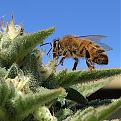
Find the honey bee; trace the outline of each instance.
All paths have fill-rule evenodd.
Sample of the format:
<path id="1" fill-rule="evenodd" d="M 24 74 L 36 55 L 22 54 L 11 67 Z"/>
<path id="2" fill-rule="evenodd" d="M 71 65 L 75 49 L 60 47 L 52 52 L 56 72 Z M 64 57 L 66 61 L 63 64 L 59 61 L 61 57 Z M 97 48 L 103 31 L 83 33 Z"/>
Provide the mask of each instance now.
<path id="1" fill-rule="evenodd" d="M 86 59 L 86 63 L 88 67 L 89 70 L 93 70 L 95 67 L 94 68 L 94 63 L 101 65 L 106 64 L 104 65 L 108 64 L 108 57 L 105 52 L 106 51 L 112 50 L 112 48 L 107 45 L 103 44 L 104 43 L 97 44 L 98 42 L 98 40 L 100 40 L 106 36 L 100 35 L 95 35 L 81 36 L 67 35 L 62 38 L 58 39 L 55 39 L 52 44 L 51 43 L 46 43 L 42 45 L 49 44 L 52 46 L 48 53 L 52 50 L 54 60 L 55 58 L 57 61 L 60 56 L 62 57 L 60 61 L 57 65 L 61 64 L 62 65 L 63 65 L 64 59 L 67 58 L 73 58 L 75 61 L 72 70 L 76 70 L 79 60 L 79 58 L 84 58 Z"/>

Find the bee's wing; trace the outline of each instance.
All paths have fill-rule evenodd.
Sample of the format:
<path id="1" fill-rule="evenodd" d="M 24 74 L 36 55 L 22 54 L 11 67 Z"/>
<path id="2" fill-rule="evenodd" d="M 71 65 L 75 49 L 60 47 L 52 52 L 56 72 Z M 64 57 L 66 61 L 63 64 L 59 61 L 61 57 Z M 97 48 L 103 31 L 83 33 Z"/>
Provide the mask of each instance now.
<path id="1" fill-rule="evenodd" d="M 99 42 L 98 44 L 103 48 L 104 48 L 105 51 L 109 51 L 114 49 L 113 48 L 103 43 Z"/>
<path id="2" fill-rule="evenodd" d="M 100 42 L 100 40 L 106 37 L 107 36 L 101 35 L 88 35 L 86 36 L 80 36 L 81 39 L 87 39 L 95 42 L 101 46 L 103 49 L 104 47 L 104 50 L 108 51 L 112 50 L 112 47 L 109 46 L 105 44 Z"/>
<path id="3" fill-rule="evenodd" d="M 85 36 L 80 36 L 81 39 L 88 39 L 96 42 L 106 37 L 107 36 L 101 35 L 89 35 Z"/>

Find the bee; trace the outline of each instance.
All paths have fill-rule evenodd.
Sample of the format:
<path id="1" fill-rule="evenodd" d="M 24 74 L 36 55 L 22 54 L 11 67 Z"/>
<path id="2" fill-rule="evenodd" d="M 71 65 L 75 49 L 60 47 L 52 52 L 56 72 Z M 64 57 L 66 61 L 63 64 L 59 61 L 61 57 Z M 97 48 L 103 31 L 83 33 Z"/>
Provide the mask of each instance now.
<path id="1" fill-rule="evenodd" d="M 46 43 L 42 45 L 49 44 L 51 44 L 51 48 L 47 54 L 52 50 L 53 56 L 54 59 L 58 60 L 60 56 L 62 57 L 57 65 L 63 65 L 64 59 L 67 58 L 73 58 L 75 61 L 72 70 L 76 70 L 79 60 L 79 58 L 85 58 L 86 62 L 87 65 L 89 70 L 93 70 L 95 68 L 94 65 L 95 63 L 101 65 L 107 65 L 108 63 L 108 57 L 105 52 L 106 51 L 112 50 L 112 48 L 107 45 L 106 45 L 102 43 L 97 44 L 98 42 L 98 40 L 100 40 L 106 36 L 100 35 L 95 35 L 81 36 L 67 35 L 62 38 L 58 39 L 56 39 L 52 42 L 54 43 Z"/>

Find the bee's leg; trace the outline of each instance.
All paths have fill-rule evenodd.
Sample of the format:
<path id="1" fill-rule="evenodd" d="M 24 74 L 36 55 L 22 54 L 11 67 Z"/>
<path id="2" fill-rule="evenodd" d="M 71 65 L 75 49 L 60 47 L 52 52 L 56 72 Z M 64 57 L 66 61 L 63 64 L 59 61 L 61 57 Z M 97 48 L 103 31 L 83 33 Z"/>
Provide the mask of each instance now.
<path id="1" fill-rule="evenodd" d="M 65 56 L 63 56 L 60 61 L 58 65 L 61 64 L 63 67 L 63 61 L 64 63 Z"/>
<path id="2" fill-rule="evenodd" d="M 87 67 L 88 65 L 89 70 L 93 70 L 94 68 L 93 62 L 88 58 L 86 60 Z"/>
<path id="3" fill-rule="evenodd" d="M 72 69 L 73 71 L 76 70 L 77 64 L 78 66 L 78 60 L 79 62 L 78 58 L 74 58 L 75 62 L 74 61 L 74 65 Z"/>
<path id="4" fill-rule="evenodd" d="M 64 59 L 66 58 L 67 52 L 68 51 L 64 51 L 62 54 L 62 57 L 58 65 L 62 64 L 61 65 L 63 66 Z"/>

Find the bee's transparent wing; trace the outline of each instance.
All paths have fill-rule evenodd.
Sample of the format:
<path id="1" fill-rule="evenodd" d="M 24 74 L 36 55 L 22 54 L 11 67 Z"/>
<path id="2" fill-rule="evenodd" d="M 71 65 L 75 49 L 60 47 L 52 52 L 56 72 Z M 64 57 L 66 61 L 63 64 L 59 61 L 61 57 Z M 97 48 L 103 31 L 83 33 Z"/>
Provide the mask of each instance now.
<path id="1" fill-rule="evenodd" d="M 87 39 L 95 42 L 107 51 L 113 50 L 111 49 L 113 48 L 105 44 L 100 42 L 100 40 L 108 36 L 100 35 L 88 35 L 86 36 L 80 36 L 81 39 Z"/>
<path id="2" fill-rule="evenodd" d="M 104 48 L 105 51 L 109 51 L 114 49 L 113 48 L 103 43 L 99 42 L 97 44 L 101 46 L 103 48 Z"/>
<path id="3" fill-rule="evenodd" d="M 87 39 L 97 42 L 106 37 L 107 36 L 101 35 L 89 35 L 85 36 L 80 36 L 81 39 Z"/>

